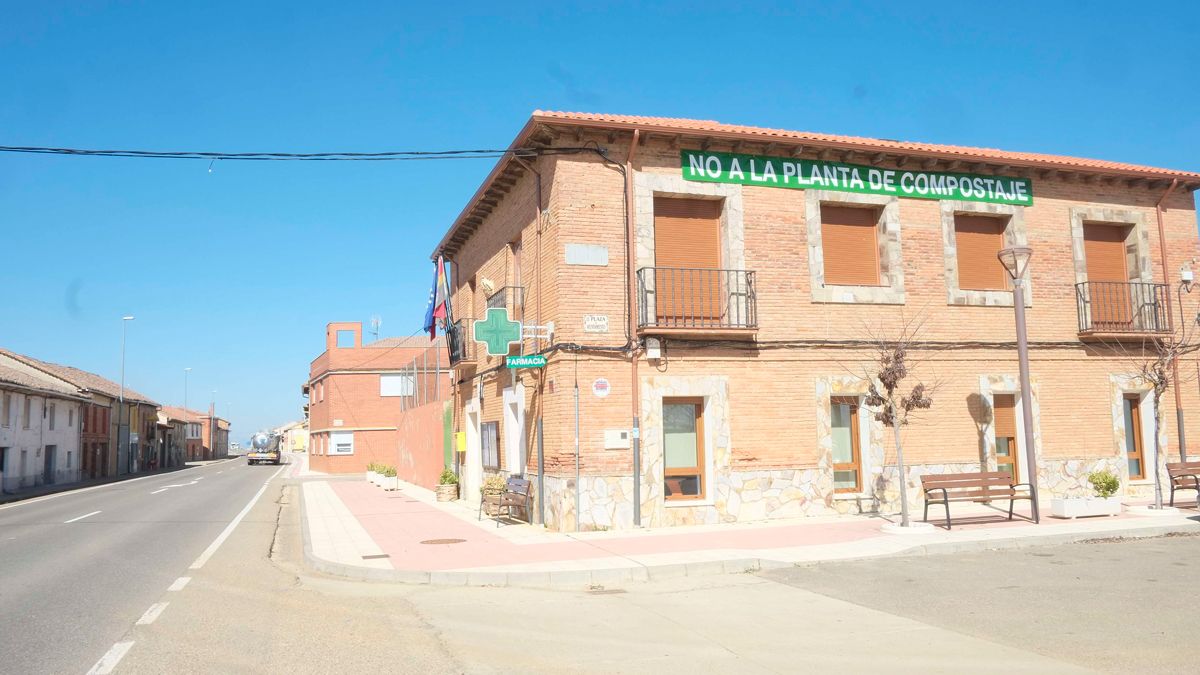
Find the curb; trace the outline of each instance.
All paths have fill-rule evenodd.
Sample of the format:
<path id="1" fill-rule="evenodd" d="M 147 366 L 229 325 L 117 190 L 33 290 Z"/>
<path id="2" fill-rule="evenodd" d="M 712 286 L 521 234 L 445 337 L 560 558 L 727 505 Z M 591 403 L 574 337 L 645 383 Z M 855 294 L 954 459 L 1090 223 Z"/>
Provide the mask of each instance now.
<path id="1" fill-rule="evenodd" d="M 357 581 L 398 583 L 414 585 L 570 589 L 576 590 L 627 583 L 644 583 L 684 577 L 705 577 L 729 574 L 743 574 L 796 567 L 810 567 L 826 563 L 858 561 L 892 557 L 914 557 L 1068 544 L 1093 540 L 1150 538 L 1174 534 L 1200 534 L 1200 523 L 1195 522 L 1153 526 L 1101 532 L 1085 532 L 1013 537 L 958 542 L 914 543 L 896 550 L 867 555 L 828 558 L 795 562 L 759 557 L 732 557 L 727 559 L 653 565 L 630 562 L 630 566 L 584 570 L 538 571 L 475 571 L 445 570 L 425 571 L 369 568 L 330 561 L 313 554 L 304 503 L 303 490 L 299 490 L 305 564 L 313 571 Z"/>

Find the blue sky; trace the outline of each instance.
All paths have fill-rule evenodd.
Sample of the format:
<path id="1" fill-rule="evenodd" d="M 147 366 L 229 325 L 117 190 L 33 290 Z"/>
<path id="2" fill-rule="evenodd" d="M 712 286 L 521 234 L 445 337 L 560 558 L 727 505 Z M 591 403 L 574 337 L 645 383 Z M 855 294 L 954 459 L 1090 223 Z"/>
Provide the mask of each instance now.
<path id="1" fill-rule="evenodd" d="M 231 151 L 432 150 L 506 146 L 534 108 L 701 118 L 794 129 L 1069 154 L 1200 171 L 1199 4 L 1109 3 L 957 3 L 759 3 L 741 10 L 733 3 L 450 3 L 357 5 L 322 3 L 5 2 L 0 9 L 0 145 Z M 121 315 L 130 313 L 126 384 L 167 404 L 183 402 L 183 368 L 191 367 L 189 404 L 204 406 L 215 388 L 219 414 L 232 417 L 237 437 L 299 417 L 309 361 L 322 351 L 325 322 L 382 316 L 384 335 L 409 335 L 420 327 L 430 276 L 429 252 L 490 168 L 490 160 L 376 163 L 217 163 L 210 174 L 207 162 L 0 155 L 0 346 L 118 378 Z"/>

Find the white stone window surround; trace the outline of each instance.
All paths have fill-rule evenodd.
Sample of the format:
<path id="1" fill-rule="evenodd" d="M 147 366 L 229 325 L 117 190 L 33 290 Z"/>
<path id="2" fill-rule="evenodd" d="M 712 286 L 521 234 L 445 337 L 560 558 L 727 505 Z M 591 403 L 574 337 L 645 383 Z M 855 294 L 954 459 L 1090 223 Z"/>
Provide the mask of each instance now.
<path id="1" fill-rule="evenodd" d="M 1152 272 L 1149 233 L 1143 212 L 1139 210 L 1121 209 L 1101 207 L 1071 207 L 1069 212 L 1071 229 L 1072 249 L 1076 283 L 1088 282 L 1087 273 L 1086 256 L 1084 246 L 1084 223 L 1111 223 L 1132 225 L 1131 242 L 1136 246 L 1136 254 L 1137 270 L 1130 270 L 1131 281 L 1152 282 Z"/>
<path id="2" fill-rule="evenodd" d="M 894 196 L 861 194 L 819 190 L 805 190 L 805 217 L 807 234 L 812 301 L 822 303 L 876 304 L 905 304 L 905 293 L 899 210 L 900 199 Z M 824 281 L 824 263 L 822 242 L 821 203 L 881 207 L 878 225 L 878 236 L 880 275 L 884 283 L 879 286 L 858 286 L 826 285 Z"/>
<path id="3" fill-rule="evenodd" d="M 727 482 L 730 469 L 730 424 L 728 408 L 728 379 L 723 376 L 648 376 L 643 378 L 640 392 L 643 413 L 642 464 L 642 481 L 641 490 L 643 518 L 654 524 L 653 510 L 660 505 L 665 509 L 715 507 L 719 490 L 722 484 Z M 666 500 L 664 492 L 664 461 L 662 435 L 662 402 L 664 398 L 701 398 L 704 402 L 702 412 L 704 423 L 704 479 L 705 495 L 702 499 Z"/>
<path id="4" fill-rule="evenodd" d="M 1013 307 L 1013 296 L 1011 290 L 965 290 L 959 288 L 958 262 L 955 223 L 955 216 L 960 214 L 1007 217 L 1004 239 L 1005 246 L 1028 246 L 1026 225 L 1023 206 L 949 200 L 942 200 L 940 204 L 941 222 L 943 238 L 945 273 L 948 305 L 973 306 L 992 306 Z M 1027 269 L 1024 279 L 1026 307 L 1032 307 L 1032 287 Z"/>
<path id="5" fill-rule="evenodd" d="M 1155 450 L 1154 440 L 1155 426 L 1154 408 L 1152 386 L 1137 375 L 1109 375 L 1112 396 L 1113 436 L 1117 459 L 1123 485 L 1152 485 L 1154 481 L 1153 474 L 1149 470 L 1149 466 L 1153 463 Z M 1124 398 L 1126 394 L 1137 394 L 1139 398 L 1138 409 L 1141 420 L 1142 458 L 1146 478 L 1135 480 L 1129 478 L 1127 455 L 1125 440 Z M 1158 458 L 1160 471 L 1170 455 L 1166 435 L 1163 431 L 1159 436 L 1159 444 L 1162 449 L 1163 458 Z"/>
<path id="6" fill-rule="evenodd" d="M 979 389 L 985 417 L 980 432 L 980 436 L 982 459 L 986 460 L 986 467 L 980 467 L 987 471 L 997 471 L 995 430 L 994 425 L 994 395 L 999 394 L 1014 395 L 1017 450 L 1020 454 L 1018 458 L 1019 482 L 1029 483 L 1028 454 L 1025 447 L 1025 418 L 1019 377 L 1011 374 L 998 375 L 982 375 L 979 379 Z M 1036 377 L 1031 377 L 1030 383 L 1035 459 L 1040 469 L 1043 463 L 1042 441 L 1040 425 L 1039 385 Z"/>
<path id="7" fill-rule="evenodd" d="M 883 468 L 885 453 L 885 429 L 881 422 L 876 420 L 874 411 L 866 407 L 863 402 L 869 388 L 869 382 L 864 378 L 852 376 L 832 376 L 816 379 L 816 419 L 819 478 L 818 494 L 830 494 L 835 501 L 850 500 L 875 499 L 878 494 L 881 499 L 884 489 L 879 483 Z M 858 412 L 858 426 L 862 488 L 858 493 L 834 493 L 832 450 L 832 399 L 838 397 L 854 397 L 859 401 Z"/>
<path id="8" fill-rule="evenodd" d="M 655 172 L 635 171 L 633 178 L 635 217 L 635 260 L 637 269 L 655 266 L 654 209 L 654 197 L 683 198 L 721 200 L 720 232 L 721 252 L 720 268 L 745 271 L 743 203 L 742 185 L 734 184 L 698 182 L 685 180 L 681 175 Z M 654 275 L 648 275 L 644 282 L 649 293 L 648 306 L 653 302 Z M 744 290 L 731 289 L 730 303 L 744 302 Z M 739 316 L 749 315 L 746 307 L 729 310 Z M 656 316 L 656 307 L 647 306 L 646 316 Z"/>

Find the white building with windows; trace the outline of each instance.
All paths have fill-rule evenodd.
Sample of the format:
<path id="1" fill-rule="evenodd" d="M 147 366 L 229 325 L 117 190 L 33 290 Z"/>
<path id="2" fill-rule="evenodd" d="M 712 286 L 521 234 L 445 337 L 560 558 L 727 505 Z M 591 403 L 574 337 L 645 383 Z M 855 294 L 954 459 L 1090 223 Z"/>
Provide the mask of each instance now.
<path id="1" fill-rule="evenodd" d="M 75 386 L 0 354 L 0 490 L 9 493 L 36 486 L 77 482 L 81 477 L 81 408 L 87 397 Z"/>

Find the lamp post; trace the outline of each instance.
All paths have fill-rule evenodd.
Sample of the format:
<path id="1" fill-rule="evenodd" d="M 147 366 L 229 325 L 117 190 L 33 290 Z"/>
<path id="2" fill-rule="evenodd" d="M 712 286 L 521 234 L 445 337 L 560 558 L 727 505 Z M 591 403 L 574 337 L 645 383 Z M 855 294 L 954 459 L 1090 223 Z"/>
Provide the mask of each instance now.
<path id="1" fill-rule="evenodd" d="M 184 370 L 185 375 L 184 390 L 184 410 L 186 411 L 188 408 L 188 376 L 192 368 L 190 367 L 185 367 Z"/>
<path id="2" fill-rule="evenodd" d="M 128 322 L 134 320 L 134 315 L 122 316 L 121 364 L 120 371 L 119 400 L 119 416 L 118 441 L 125 449 L 127 453 L 131 450 L 128 447 L 128 428 L 125 420 L 126 418 L 124 400 L 123 396 L 124 386 L 126 343 L 126 327 Z M 132 461 L 127 461 L 128 467 L 131 471 Z M 120 454 L 120 447 L 118 450 L 118 459 Z M 124 435 L 121 433 L 124 428 Z"/>
<path id="3" fill-rule="evenodd" d="M 1029 261 L 1032 255 L 1032 249 L 1026 246 L 1010 246 L 999 251 L 997 256 L 1012 280 L 1018 354 L 1023 421 L 1024 440 L 1032 513 L 1035 523 L 1040 523 L 1037 477 L 1037 463 L 1034 443 L 1033 422 L 1025 313 L 1024 281 Z M 1019 480 L 1019 476 L 1013 476 L 1014 481 Z"/>

